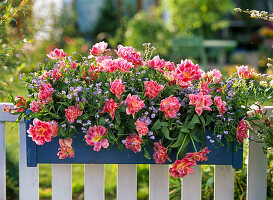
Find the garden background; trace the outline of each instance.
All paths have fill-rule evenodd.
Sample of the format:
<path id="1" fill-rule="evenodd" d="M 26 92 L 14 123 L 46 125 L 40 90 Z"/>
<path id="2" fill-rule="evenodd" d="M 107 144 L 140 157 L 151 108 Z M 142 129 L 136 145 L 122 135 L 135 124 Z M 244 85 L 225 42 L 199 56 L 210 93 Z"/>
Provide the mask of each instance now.
<path id="1" fill-rule="evenodd" d="M 84 56 L 89 56 L 89 50 L 95 42 L 107 41 L 112 50 L 119 44 L 135 47 L 139 52 L 144 50 L 143 43 L 151 42 L 156 49 L 154 55 L 159 54 L 161 58 L 179 63 L 181 59 L 188 58 L 199 64 L 204 71 L 213 68 L 223 69 L 226 75 L 233 72 L 236 65 L 248 65 L 263 73 L 273 74 L 272 68 L 267 68 L 267 57 L 273 57 L 273 23 L 257 19 L 252 19 L 247 15 L 233 11 L 233 8 L 264 10 L 272 14 L 273 0 L 156 0 L 57 0 L 53 1 L 33 0 L 16 0 L 10 1 L 0 1 L 0 46 L 0 91 L 4 94 L 0 96 L 0 102 L 8 102 L 5 92 L 10 92 L 16 95 L 25 95 L 26 91 L 21 85 L 18 77 L 20 73 L 29 72 L 35 72 L 39 67 L 39 63 L 44 61 L 47 53 L 56 48 L 64 49 L 65 53 L 71 54 L 77 52 Z M 12 128 L 13 124 L 7 123 L 6 133 L 7 153 L 7 193 L 8 199 L 18 199 L 18 129 L 16 125 Z M 40 174 L 40 199 L 51 199 L 51 166 L 43 164 L 39 166 Z M 144 200 L 149 198 L 149 165 L 138 165 L 138 199 Z M 116 195 L 116 165 L 105 165 L 105 199 L 114 199 Z M 73 199 L 83 199 L 84 185 L 84 165 L 73 165 Z M 202 166 L 202 195 L 203 199 L 213 199 L 213 166 Z M 246 199 L 246 166 L 242 169 L 235 171 L 235 199 Z M 170 177 L 170 199 L 180 199 L 181 180 Z M 273 199 L 272 175 L 273 153 L 268 153 L 268 183 L 267 196 Z M 223 40 L 229 40 L 230 44 L 219 46 Z M 217 44 L 207 45 L 216 39 Z M 191 41 L 192 45 L 186 44 L 185 41 Z M 114 56 L 114 51 L 108 53 Z"/>

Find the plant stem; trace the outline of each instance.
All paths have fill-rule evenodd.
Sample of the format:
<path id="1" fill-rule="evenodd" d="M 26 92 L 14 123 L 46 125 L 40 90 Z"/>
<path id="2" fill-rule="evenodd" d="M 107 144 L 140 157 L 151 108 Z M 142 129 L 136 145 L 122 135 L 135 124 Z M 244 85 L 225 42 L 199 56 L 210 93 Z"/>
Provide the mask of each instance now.
<path id="1" fill-rule="evenodd" d="M 195 150 L 195 152 L 198 152 L 195 145 L 193 140 L 191 136 L 190 137 L 190 138 L 192 142 L 193 146 Z"/>
<path id="2" fill-rule="evenodd" d="M 181 146 L 178 151 L 177 155 L 176 156 L 177 161 L 178 159 L 178 154 L 179 154 L 181 150 L 184 145 L 185 141 L 187 137 L 187 134 L 184 138 L 184 139 Z"/>

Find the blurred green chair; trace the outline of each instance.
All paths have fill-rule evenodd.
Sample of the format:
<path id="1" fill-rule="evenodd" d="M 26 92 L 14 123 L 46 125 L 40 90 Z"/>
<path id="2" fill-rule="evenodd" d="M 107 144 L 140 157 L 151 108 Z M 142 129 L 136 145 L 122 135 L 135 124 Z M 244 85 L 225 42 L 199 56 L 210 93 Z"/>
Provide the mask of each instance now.
<path id="1" fill-rule="evenodd" d="M 171 59 L 173 61 L 176 63 L 180 63 L 181 59 L 192 59 L 196 62 L 200 63 L 202 67 L 207 67 L 207 57 L 204 46 L 203 45 L 203 39 L 199 37 L 195 36 L 191 36 L 193 37 L 180 37 L 174 38 L 172 42 Z"/>

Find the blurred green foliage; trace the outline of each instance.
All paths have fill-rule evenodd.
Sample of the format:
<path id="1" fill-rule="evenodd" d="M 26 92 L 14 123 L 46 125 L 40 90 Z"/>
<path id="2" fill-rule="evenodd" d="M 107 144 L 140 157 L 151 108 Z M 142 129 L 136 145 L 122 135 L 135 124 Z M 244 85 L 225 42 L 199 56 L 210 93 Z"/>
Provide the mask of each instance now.
<path id="1" fill-rule="evenodd" d="M 161 16 L 162 14 L 161 9 L 157 7 L 153 7 L 147 12 L 141 11 L 135 14 L 128 22 L 125 19 L 123 23 L 117 30 L 116 35 L 109 40 L 110 45 L 115 47 L 119 44 L 122 44 L 126 46 L 132 46 L 138 50 L 144 49 L 142 45 L 145 43 L 150 43 L 156 47 L 155 55 L 158 54 L 163 57 L 168 57 L 170 52 L 172 34 L 171 33 L 166 26 Z"/>
<path id="2" fill-rule="evenodd" d="M 170 24 L 172 32 L 179 35 L 183 35 L 196 34 L 205 38 L 209 38 L 213 36 L 213 32 L 217 30 L 228 26 L 228 22 L 225 20 L 225 16 L 230 12 L 231 12 L 234 7 L 232 0 L 168 0 L 163 2 L 164 7 L 169 11 L 170 15 Z"/>

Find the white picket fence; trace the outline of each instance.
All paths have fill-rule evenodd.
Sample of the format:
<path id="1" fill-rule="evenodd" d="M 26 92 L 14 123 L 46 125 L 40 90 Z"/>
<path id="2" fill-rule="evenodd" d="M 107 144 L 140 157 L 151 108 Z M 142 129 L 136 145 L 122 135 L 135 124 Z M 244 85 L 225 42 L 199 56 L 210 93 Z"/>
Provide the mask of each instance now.
<path id="1" fill-rule="evenodd" d="M 247 200 L 266 200 L 266 194 L 267 162 L 267 158 L 262 149 L 262 144 L 253 142 L 249 146 L 247 161 Z M 25 125 L 23 121 L 19 123 L 19 200 L 39 200 L 39 166 L 32 168 L 26 166 Z M 52 200 L 72 200 L 72 166 L 68 164 L 52 164 Z M 117 200 L 137 200 L 137 165 L 119 164 L 117 170 Z M 84 177 L 85 181 L 84 192 L 84 200 L 104 200 L 104 164 L 86 164 Z M 169 199 L 169 165 L 150 165 L 149 174 L 149 200 L 165 200 Z M 215 166 L 214 177 L 214 200 L 234 200 L 234 169 L 230 166 Z M 5 145 L 5 122 L 14 122 L 18 118 L 7 113 L 2 112 L 2 104 L 0 104 L 0 200 L 6 200 L 6 168 Z M 189 175 L 182 179 L 182 190 L 181 195 L 183 200 L 198 200 L 202 199 L 201 194 L 201 187 L 202 173 L 201 166 L 195 166 L 193 175 Z M 272 107 L 267 107 L 268 112 L 272 112 Z"/>

